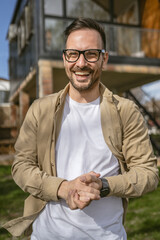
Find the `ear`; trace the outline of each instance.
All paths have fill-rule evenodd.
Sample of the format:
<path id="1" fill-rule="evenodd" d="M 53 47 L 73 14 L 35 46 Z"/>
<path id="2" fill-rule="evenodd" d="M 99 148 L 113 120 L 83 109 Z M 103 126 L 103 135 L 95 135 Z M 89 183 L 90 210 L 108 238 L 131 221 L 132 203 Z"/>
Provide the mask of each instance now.
<path id="1" fill-rule="evenodd" d="M 103 58 L 102 69 L 104 69 L 108 62 L 109 56 L 108 52 L 105 52 L 103 56 Z"/>
<path id="2" fill-rule="evenodd" d="M 65 60 L 66 62 L 65 57 L 63 52 L 63 57 L 62 55 L 63 58 L 63 62 L 65 67 Z"/>

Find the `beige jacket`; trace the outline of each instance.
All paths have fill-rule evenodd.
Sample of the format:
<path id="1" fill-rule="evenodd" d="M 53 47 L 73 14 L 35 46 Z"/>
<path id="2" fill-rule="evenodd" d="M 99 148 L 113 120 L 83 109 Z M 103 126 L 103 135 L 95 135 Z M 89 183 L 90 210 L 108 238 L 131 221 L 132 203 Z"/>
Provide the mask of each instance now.
<path id="1" fill-rule="evenodd" d="M 13 236 L 19 236 L 25 231 L 26 235 L 31 234 L 31 227 L 32 223 L 44 207 L 48 201 L 58 201 L 57 195 L 57 191 L 63 179 L 56 177 L 55 154 L 55 145 L 60 129 L 62 116 L 66 93 L 68 92 L 68 84 L 66 88 L 58 93 L 47 96 L 41 99 L 36 100 L 29 109 L 20 131 L 15 147 L 16 151 L 16 157 L 12 167 L 13 178 L 18 185 L 25 191 L 31 194 L 25 201 L 24 212 L 23 217 L 15 219 L 5 224 L 4 226 Z M 107 177 L 110 188 L 110 196 L 115 196 L 123 198 L 124 208 L 126 213 L 126 199 L 140 196 L 145 193 L 152 191 L 157 187 L 159 181 L 158 172 L 156 165 L 156 161 L 148 135 L 148 131 L 143 118 L 135 104 L 131 101 L 112 94 L 112 93 L 100 83 L 101 102 L 100 103 L 102 131 L 106 142 L 112 152 L 119 160 L 121 172 L 118 176 Z"/>

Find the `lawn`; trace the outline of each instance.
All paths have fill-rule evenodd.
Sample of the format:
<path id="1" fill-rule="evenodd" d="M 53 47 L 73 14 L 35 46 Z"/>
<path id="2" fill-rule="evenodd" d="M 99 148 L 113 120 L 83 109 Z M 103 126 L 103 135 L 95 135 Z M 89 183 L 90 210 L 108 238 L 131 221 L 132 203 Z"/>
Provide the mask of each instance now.
<path id="1" fill-rule="evenodd" d="M 127 232 L 128 238 L 128 240 L 160 240 L 160 183 L 156 191 L 147 194 L 142 197 L 135 199 L 130 199 L 127 215 L 125 227 Z"/>
<path id="2" fill-rule="evenodd" d="M 126 221 L 125 227 L 127 231 L 128 240 L 160 240 L 160 184 L 157 190 L 142 197 L 137 199 L 131 199 L 129 205 Z M 28 195 L 22 191 L 13 181 L 10 174 L 10 166 L 0 166 L 0 226 L 5 222 L 11 219 L 22 215 L 23 207 L 23 201 Z M 5 240 L 16 239 L 21 240 L 28 239 L 23 237 L 19 238 L 14 238 L 4 229 L 0 228 L 0 240 Z"/>
<path id="3" fill-rule="evenodd" d="M 21 216 L 23 211 L 23 202 L 25 198 L 26 198 L 28 194 L 24 193 L 14 182 L 12 179 L 11 174 L 11 167 L 9 166 L 0 166 L 0 226 L 7 221 L 14 218 Z M 24 238 L 13 238 L 5 229 L 1 228 L 0 229 L 0 240 L 22 239 L 26 239 Z"/>

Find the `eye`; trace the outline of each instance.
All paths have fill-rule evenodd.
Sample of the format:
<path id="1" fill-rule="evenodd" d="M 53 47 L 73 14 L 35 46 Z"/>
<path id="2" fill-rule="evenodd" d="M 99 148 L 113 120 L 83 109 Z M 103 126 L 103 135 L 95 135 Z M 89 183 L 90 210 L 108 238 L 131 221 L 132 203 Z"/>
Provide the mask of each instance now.
<path id="1" fill-rule="evenodd" d="M 91 52 L 91 51 L 87 53 L 89 56 L 97 56 L 97 53 L 95 52 Z"/>
<path id="2" fill-rule="evenodd" d="M 73 57 L 78 55 L 79 54 L 75 51 L 71 51 L 67 52 L 68 55 L 69 56 Z"/>
<path id="3" fill-rule="evenodd" d="M 93 58 L 97 59 L 98 55 L 98 52 L 95 50 L 90 50 L 86 52 L 86 58 L 93 59 L 91 58 L 95 59 Z"/>

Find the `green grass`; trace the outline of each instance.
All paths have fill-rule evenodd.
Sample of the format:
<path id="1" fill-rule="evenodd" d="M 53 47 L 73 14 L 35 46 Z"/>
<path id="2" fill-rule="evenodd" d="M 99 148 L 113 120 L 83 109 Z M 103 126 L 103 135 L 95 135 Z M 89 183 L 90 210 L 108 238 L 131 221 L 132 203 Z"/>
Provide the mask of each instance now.
<path id="1" fill-rule="evenodd" d="M 158 189 L 151 193 L 147 194 L 142 197 L 135 199 L 131 199 L 129 205 L 126 220 L 125 226 L 128 236 L 128 240 L 160 240 L 160 184 Z M 11 177 L 10 170 L 10 166 L 0 166 L 0 225 L 9 220 L 17 217 L 22 216 L 24 199 L 27 197 L 27 194 L 22 191 L 14 182 Z M 0 240 L 18 239 L 20 240 L 28 239 L 23 237 L 19 238 L 14 238 L 4 229 L 0 228 Z"/>
<path id="2" fill-rule="evenodd" d="M 136 199 L 132 199 L 130 200 L 128 209 L 127 214 L 125 227 L 127 232 L 128 238 L 128 240 L 159 240 L 160 238 L 160 183 L 156 191 L 147 194 L 142 197 Z"/>
<path id="3" fill-rule="evenodd" d="M 0 166 L 0 226 L 9 220 L 21 216 L 23 211 L 23 207 L 24 199 L 29 195 L 25 193 L 13 182 L 11 175 L 11 167 L 9 166 Z M 19 239 L 26 239 L 24 238 L 12 238 L 12 237 L 5 229 L 1 228 L 0 229 L 0 240 Z"/>

